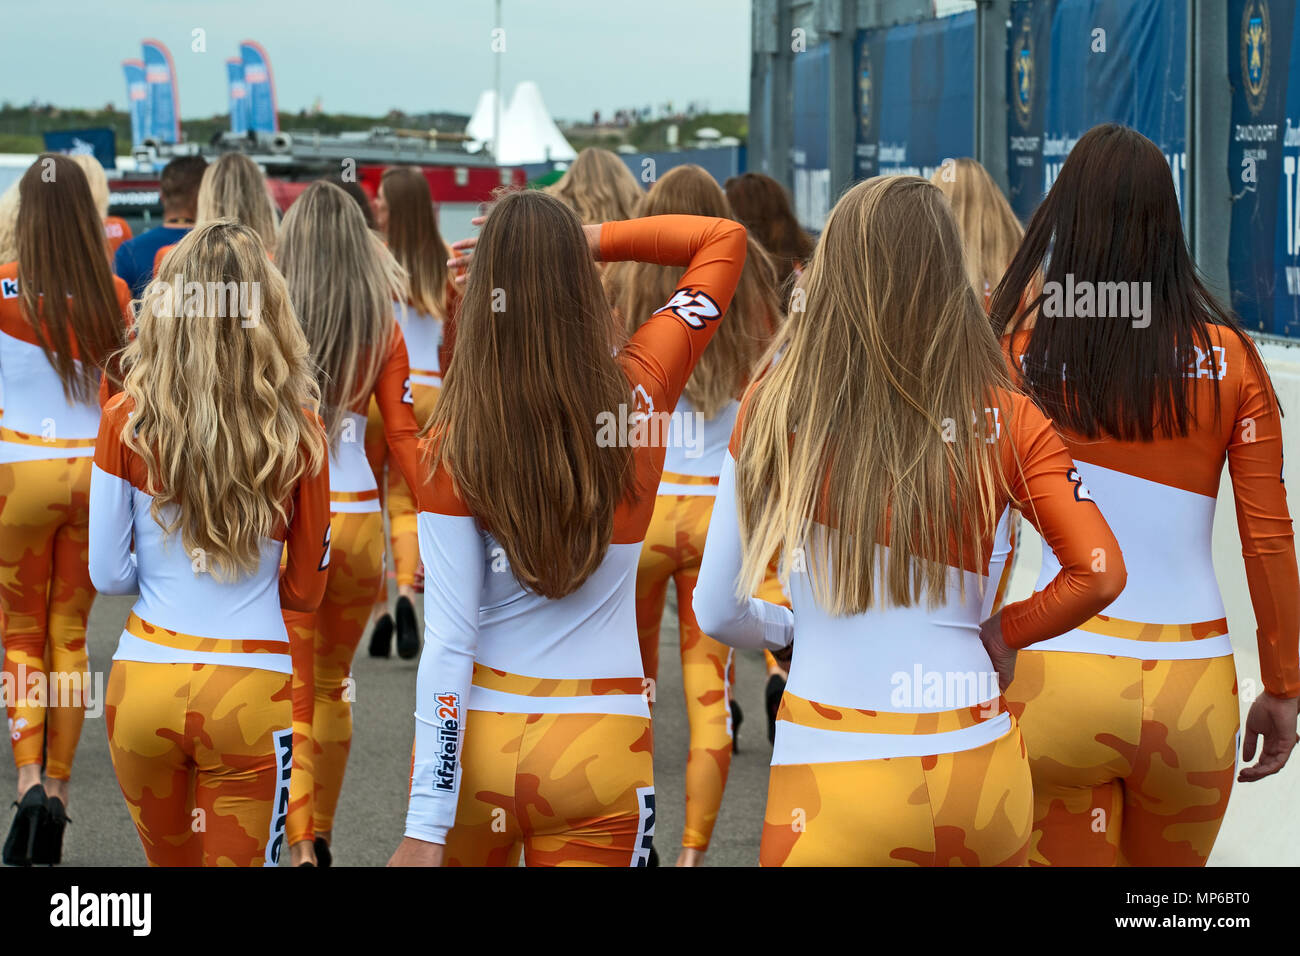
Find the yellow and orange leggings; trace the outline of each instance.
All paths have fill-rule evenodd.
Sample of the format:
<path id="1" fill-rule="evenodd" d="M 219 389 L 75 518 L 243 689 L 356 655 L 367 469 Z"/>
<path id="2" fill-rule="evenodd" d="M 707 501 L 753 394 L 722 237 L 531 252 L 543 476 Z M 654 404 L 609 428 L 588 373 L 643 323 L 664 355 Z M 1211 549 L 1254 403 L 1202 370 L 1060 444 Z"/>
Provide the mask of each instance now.
<path id="1" fill-rule="evenodd" d="M 44 764 L 46 776 L 63 781 L 69 778 L 84 718 L 84 689 L 89 678 L 85 636 L 88 615 L 95 596 L 88 572 L 88 513 L 92 457 L 81 457 L 0 464 L 0 619 L 3 623 L 5 690 L 8 728 L 16 767 Z"/>
<path id="2" fill-rule="evenodd" d="M 274 866 L 283 847 L 291 762 L 291 677 L 272 671 L 219 664 L 152 663 L 118 660 L 112 664 L 105 709 L 112 763 L 150 866 Z"/>
<path id="3" fill-rule="evenodd" d="M 295 746 L 302 748 L 294 762 L 287 829 L 289 845 L 312 839 L 317 832 L 331 832 L 349 754 L 353 729 L 351 702 L 356 696 L 351 677 L 352 660 L 366 628 L 383 573 L 383 533 L 381 512 L 335 513 L 331 515 L 330 561 L 325 595 L 316 613 L 284 612 L 292 644 L 315 649 L 309 674 L 305 667 L 296 667 L 293 716 Z"/>
<path id="4" fill-rule="evenodd" d="M 1019 717 L 1032 767 L 1035 805 L 1031 865 L 1102 866 L 1204 866 L 1219 831 L 1235 777 L 1239 722 L 1235 667 L 1232 656 L 1182 660 L 1143 660 L 1099 654 L 1028 649 L 1018 655 L 1015 679 L 1006 694 L 1011 711 Z"/>
<path id="5" fill-rule="evenodd" d="M 388 452 L 382 419 L 376 402 L 372 399 L 369 409 L 365 438 L 365 452 L 379 488 L 385 490 L 382 496 L 388 515 L 393 571 L 398 588 L 414 586 L 420 561 L 418 535 L 417 508 L 413 495 L 398 468 L 387 468 Z M 439 390 L 430 386 L 412 385 L 417 420 L 422 426 L 432 413 Z M 379 604 L 387 604 L 387 582 L 381 574 L 375 601 Z"/>

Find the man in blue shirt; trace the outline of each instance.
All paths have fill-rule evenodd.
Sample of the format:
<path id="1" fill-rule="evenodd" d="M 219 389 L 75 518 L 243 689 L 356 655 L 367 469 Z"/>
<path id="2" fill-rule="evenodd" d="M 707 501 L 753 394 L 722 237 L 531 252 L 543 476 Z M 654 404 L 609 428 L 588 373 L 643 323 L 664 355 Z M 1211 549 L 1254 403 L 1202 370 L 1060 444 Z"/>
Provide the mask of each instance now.
<path id="1" fill-rule="evenodd" d="M 207 164 L 201 156 L 186 156 L 172 159 L 164 168 L 160 180 L 160 197 L 163 208 L 163 224 L 123 243 L 116 252 L 113 265 L 115 273 L 130 286 L 133 297 L 139 298 L 152 277 L 155 254 L 161 247 L 179 242 L 193 226 L 195 221 L 199 185 Z"/>

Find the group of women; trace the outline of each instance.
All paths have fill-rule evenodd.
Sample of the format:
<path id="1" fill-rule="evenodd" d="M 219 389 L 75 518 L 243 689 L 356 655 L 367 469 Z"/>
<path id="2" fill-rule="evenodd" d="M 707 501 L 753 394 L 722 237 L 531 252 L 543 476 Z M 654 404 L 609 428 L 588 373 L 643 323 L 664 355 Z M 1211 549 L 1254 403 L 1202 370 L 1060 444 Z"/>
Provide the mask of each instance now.
<path id="1" fill-rule="evenodd" d="M 505 192 L 488 209 L 479 236 L 444 247 L 423 176 L 400 168 L 383 176 L 368 229 L 365 204 L 329 182 L 309 185 L 280 221 L 254 165 L 225 155 L 204 173 L 197 227 L 157 259 L 158 275 L 259 287 L 253 316 L 149 291 L 133 307 L 107 270 L 102 223 L 81 170 L 59 157 L 53 182 L 30 171 L 21 182 L 17 262 L 0 268 L 0 372 L 6 400 L 0 438 L 0 586 L 6 670 L 85 671 L 84 623 L 94 592 L 138 593 L 109 677 L 108 732 L 115 770 L 151 864 L 276 863 L 286 841 L 294 865 L 325 865 L 351 736 L 350 663 L 371 620 L 370 654 L 419 656 L 407 819 L 392 865 L 650 865 L 655 862 L 652 706 L 666 588 L 675 585 L 690 742 L 681 865 L 699 865 L 715 828 L 741 715 L 733 700 L 735 648 L 767 651 L 773 758 L 759 861 L 764 865 L 1203 865 L 1212 849 L 1238 767 L 1238 702 L 1232 648 L 1210 556 L 1210 529 L 1224 459 L 1232 476 L 1265 686 L 1246 716 L 1242 782 L 1280 771 L 1296 741 L 1300 586 L 1282 476 L 1281 409 L 1254 343 L 1200 282 L 1184 243 L 1172 178 L 1160 150 L 1133 130 L 1103 125 L 1080 139 L 1024 232 L 986 172 L 969 160 L 946 165 L 934 178 L 875 177 L 844 193 L 812 248 L 776 182 L 752 172 L 720 185 L 698 167 L 674 168 L 644 191 L 615 155 L 587 150 L 550 190 Z M 80 714 L 18 701 L 9 710 L 20 791 L 6 862 L 57 862 Z M 1063 317 L 1046 290 L 1083 283 L 1151 283 L 1150 321 Z M 1043 536 L 1043 569 L 1033 595 L 1009 602 L 1006 585 L 1021 515 Z M 399 598 L 390 616 L 383 556 L 385 498 Z M 423 585 L 423 651 L 413 601 Z"/>

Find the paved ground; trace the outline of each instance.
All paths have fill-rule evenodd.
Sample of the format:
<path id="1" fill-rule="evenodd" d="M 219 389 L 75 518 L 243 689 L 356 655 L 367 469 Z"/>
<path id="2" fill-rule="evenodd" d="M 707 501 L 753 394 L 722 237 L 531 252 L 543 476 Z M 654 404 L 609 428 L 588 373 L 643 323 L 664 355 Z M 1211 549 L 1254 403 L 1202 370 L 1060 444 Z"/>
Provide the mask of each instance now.
<path id="1" fill-rule="evenodd" d="M 417 661 L 369 659 L 362 650 L 356 660 L 357 699 L 354 705 L 355 741 L 338 811 L 334 847 L 336 865 L 380 866 L 385 863 L 402 835 Z M 111 768 L 102 708 L 97 716 L 87 718 L 75 765 L 69 814 L 73 821 L 65 837 L 64 862 L 72 866 L 143 866 L 145 858 Z M 741 751 L 733 760 L 731 777 L 708 859 L 712 865 L 755 865 L 766 792 L 767 766 L 770 756 L 762 705 L 764 670 L 761 654 L 739 654 L 737 695 L 746 716 L 739 733 Z M 657 849 L 667 864 L 675 859 L 684 821 L 683 786 L 687 741 L 675 618 L 671 605 L 665 616 L 656 724 Z M 100 597 L 92 610 L 88 641 L 92 672 L 106 687 L 112 652 L 133 599 Z M 15 772 L 7 751 L 0 760 L 0 797 L 7 803 L 15 789 Z M 7 830 L 9 810 L 0 815 Z"/>

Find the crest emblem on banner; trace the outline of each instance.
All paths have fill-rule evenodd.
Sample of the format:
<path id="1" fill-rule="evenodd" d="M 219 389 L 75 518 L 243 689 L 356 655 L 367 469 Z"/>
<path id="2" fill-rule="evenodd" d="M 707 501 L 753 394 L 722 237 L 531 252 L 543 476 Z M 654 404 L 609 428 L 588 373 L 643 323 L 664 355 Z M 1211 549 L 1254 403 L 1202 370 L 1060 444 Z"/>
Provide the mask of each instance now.
<path id="1" fill-rule="evenodd" d="M 869 47 L 864 43 L 862 47 L 858 67 L 859 130 L 861 138 L 865 139 L 869 137 L 872 126 L 873 94 L 873 72 Z"/>
<path id="2" fill-rule="evenodd" d="M 1027 16 L 1023 21 L 1013 48 L 1014 101 L 1016 115 L 1022 127 L 1028 129 L 1031 123 L 1033 108 L 1035 75 L 1035 66 L 1033 54 L 1031 21 Z"/>
<path id="3" fill-rule="evenodd" d="M 1267 95 L 1271 55 L 1271 29 L 1269 11 L 1266 0 L 1248 0 L 1244 5 L 1241 32 L 1241 50 L 1242 78 L 1248 107 L 1253 116 L 1261 112 Z"/>

